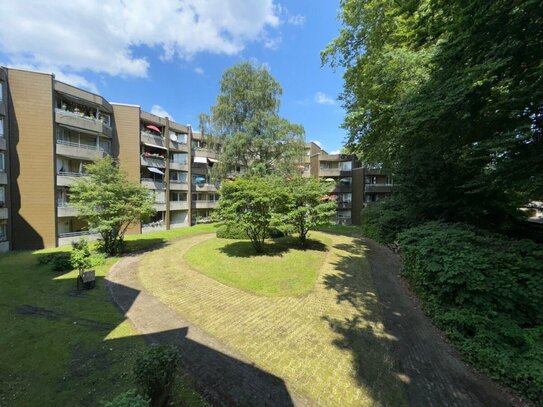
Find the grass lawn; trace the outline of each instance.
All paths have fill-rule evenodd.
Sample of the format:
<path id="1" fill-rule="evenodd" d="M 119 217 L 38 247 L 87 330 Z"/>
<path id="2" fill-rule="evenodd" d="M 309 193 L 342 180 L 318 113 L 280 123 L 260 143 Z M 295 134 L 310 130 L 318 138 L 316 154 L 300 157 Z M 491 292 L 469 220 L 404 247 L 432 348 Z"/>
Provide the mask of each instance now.
<path id="1" fill-rule="evenodd" d="M 213 238 L 193 246 L 185 255 L 185 260 L 191 267 L 220 282 L 255 294 L 271 296 L 290 296 L 307 294 L 312 288 L 326 256 L 326 247 L 321 241 L 312 241 L 305 250 L 300 249 L 297 240 L 293 238 L 276 239 L 273 243 L 267 243 L 264 254 L 257 255 L 249 240 L 236 240 Z"/>
<path id="2" fill-rule="evenodd" d="M 407 406 L 402 378 L 394 365 L 390 352 L 391 346 L 397 339 L 388 334 L 382 322 L 382 310 L 376 296 L 362 241 L 357 238 L 353 235 L 314 233 L 312 237 L 325 243 L 328 250 L 311 290 L 304 296 L 284 295 L 293 287 L 285 287 L 283 292 L 277 291 L 277 282 L 284 278 L 269 277 L 274 289 L 263 287 L 264 279 L 260 276 L 258 284 L 233 265 L 240 264 L 250 273 L 283 275 L 288 272 L 283 267 L 287 252 L 279 250 L 284 255 L 248 256 L 246 245 L 237 245 L 238 250 L 229 249 L 230 257 L 224 250 L 232 241 L 202 236 L 197 239 L 182 239 L 172 245 L 146 254 L 139 263 L 138 277 L 147 290 L 182 316 L 243 355 L 259 368 L 283 379 L 289 390 L 297 393 L 316 405 L 329 406 Z M 288 252 L 302 257 L 295 261 L 303 268 L 305 259 L 315 255 L 315 259 L 307 262 L 313 267 L 321 261 L 324 252 L 310 253 L 292 249 Z M 206 272 L 195 271 L 187 261 L 209 265 Z M 262 295 L 245 287 L 253 285 L 272 295 Z M 254 260 L 263 261 L 253 270 L 244 263 Z M 224 285 L 218 276 L 236 281 Z M 230 264 L 215 272 L 226 260 Z M 234 276 L 226 276 L 228 268 Z M 305 274 L 299 270 L 297 278 Z"/>
<path id="3" fill-rule="evenodd" d="M 96 267 L 97 285 L 94 290 L 76 292 L 76 272 L 60 273 L 52 271 L 50 265 L 38 265 L 37 261 L 40 254 L 55 251 L 69 251 L 70 247 L 32 252 L 16 252 L 0 255 L 0 323 L 2 327 L 0 338 L 0 406 L 96 406 L 133 386 L 132 369 L 136 357 L 148 345 L 137 334 L 110 300 L 106 291 L 104 278 L 108 270 L 119 259 L 110 257 L 104 265 Z M 180 236 L 214 230 L 214 225 L 202 225 L 192 228 L 186 228 L 129 237 L 127 247 L 129 251 L 140 250 Z M 182 379 L 175 390 L 177 399 L 184 399 L 187 405 L 204 405 L 187 380 Z"/>

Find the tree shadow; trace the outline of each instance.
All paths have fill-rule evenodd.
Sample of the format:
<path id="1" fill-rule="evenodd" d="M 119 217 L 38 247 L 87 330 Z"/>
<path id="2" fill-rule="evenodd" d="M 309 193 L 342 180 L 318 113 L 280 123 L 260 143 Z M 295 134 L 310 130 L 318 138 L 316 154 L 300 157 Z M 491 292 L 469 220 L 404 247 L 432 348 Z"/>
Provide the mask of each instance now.
<path id="1" fill-rule="evenodd" d="M 355 310 L 354 314 L 342 319 L 335 316 L 322 316 L 331 329 L 339 335 L 333 345 L 352 352 L 356 381 L 371 391 L 375 399 L 386 405 L 402 405 L 406 402 L 400 398 L 403 392 L 409 405 L 459 405 L 473 406 L 482 405 L 505 406 L 513 405 L 505 394 L 486 378 L 477 376 L 461 362 L 411 298 L 399 279 L 401 261 L 391 250 L 368 239 L 354 238 L 351 244 L 339 244 L 334 246 L 338 251 L 338 259 L 334 264 L 336 273 L 325 276 L 324 281 L 325 287 L 335 293 L 337 302 L 348 302 Z"/>
<path id="2" fill-rule="evenodd" d="M 291 250 L 299 250 L 303 251 L 307 250 L 326 251 L 327 249 L 326 244 L 314 239 L 307 239 L 304 245 L 301 244 L 298 239 L 291 237 L 281 237 L 283 238 L 270 239 L 264 243 L 264 249 L 262 253 L 257 253 L 249 240 L 240 240 L 227 244 L 219 249 L 220 252 L 230 257 L 245 258 L 251 258 L 264 256 L 273 257 L 282 257 L 283 255 Z"/>
<path id="3" fill-rule="evenodd" d="M 166 239 L 160 238 L 156 238 L 150 237 L 146 238 L 145 235 L 138 235 L 138 239 L 130 240 L 125 240 L 123 243 L 122 253 L 126 255 L 127 254 L 138 254 L 159 249 L 165 246 L 167 243 Z"/>

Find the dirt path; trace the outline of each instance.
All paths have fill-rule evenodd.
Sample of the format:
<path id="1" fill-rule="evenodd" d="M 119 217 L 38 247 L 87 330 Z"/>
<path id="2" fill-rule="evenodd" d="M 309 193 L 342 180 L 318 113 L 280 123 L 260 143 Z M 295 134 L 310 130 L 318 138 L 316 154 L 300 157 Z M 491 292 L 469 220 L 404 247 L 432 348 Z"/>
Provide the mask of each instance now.
<path id="1" fill-rule="evenodd" d="M 412 406 L 516 406 L 522 405 L 519 400 L 514 399 L 486 377 L 475 372 L 460 360 L 459 356 L 443 339 L 440 333 L 425 316 L 411 296 L 409 291 L 399 275 L 401 265 L 399 257 L 389 249 L 368 239 L 361 239 L 360 243 L 367 246 L 367 257 L 370 263 L 374 282 L 379 298 L 384 310 L 384 321 L 387 331 L 399 339 L 393 346 L 393 352 L 401 372 L 410 378 L 406 386 L 409 403 Z"/>
<path id="2" fill-rule="evenodd" d="M 148 291 L 149 275 L 145 288 L 137 276 L 137 269 L 143 255 L 124 257 L 109 271 L 108 284 L 112 297 L 139 332 L 155 342 L 175 343 L 181 350 L 183 367 L 195 380 L 198 389 L 216 405 L 286 406 L 333 405 L 364 405 L 389 406 L 404 405 L 402 401 L 392 402 L 386 393 L 403 387 L 410 406 L 514 406 L 505 393 L 489 380 L 474 373 L 462 362 L 418 308 L 399 278 L 399 260 L 391 251 L 366 239 L 335 237 L 328 270 L 326 265 L 313 293 L 302 299 L 291 298 L 275 299 L 254 296 L 220 284 L 187 268 L 181 259 L 184 251 L 213 235 L 200 235 L 186 238 L 165 248 L 164 260 L 152 253 L 145 261 L 165 261 L 159 265 L 164 272 L 152 277 L 163 294 L 159 299 Z M 310 370 L 305 388 L 317 385 L 318 371 L 308 367 L 318 355 L 320 369 L 334 369 L 333 374 L 326 374 L 322 398 L 308 397 L 300 391 L 296 378 L 304 368 Z M 297 339 L 310 337 L 318 352 L 313 356 L 309 347 L 305 353 L 292 358 L 286 347 L 281 354 L 281 337 L 293 335 L 292 345 Z M 284 361 L 284 370 L 278 370 L 275 375 L 256 366 L 247 354 L 266 356 L 258 365 L 274 367 L 278 364 L 265 364 L 268 357 L 277 357 Z M 370 402 L 356 398 L 340 401 L 346 389 L 356 396 L 357 386 L 370 396 Z M 236 335 L 243 337 L 249 342 L 243 354 L 225 343 L 236 343 Z M 368 259 L 370 265 L 373 283 L 367 281 L 369 273 L 360 265 Z M 376 375 L 368 375 L 372 364 L 378 366 Z M 191 321 L 202 321 L 197 326 L 180 315 L 189 315 Z M 262 325 L 265 314 L 272 324 Z M 378 349 L 374 355 L 368 355 L 368 349 Z M 272 315 L 274 309 L 285 318 Z M 270 344 L 277 344 L 277 350 L 270 349 Z M 183 272 L 178 275 L 171 270 L 179 270 Z M 342 381 L 346 387 L 335 386 Z M 212 330 L 218 325 L 225 328 Z M 264 341 L 259 346 L 258 337 Z M 207 332 L 216 332 L 216 337 Z"/>

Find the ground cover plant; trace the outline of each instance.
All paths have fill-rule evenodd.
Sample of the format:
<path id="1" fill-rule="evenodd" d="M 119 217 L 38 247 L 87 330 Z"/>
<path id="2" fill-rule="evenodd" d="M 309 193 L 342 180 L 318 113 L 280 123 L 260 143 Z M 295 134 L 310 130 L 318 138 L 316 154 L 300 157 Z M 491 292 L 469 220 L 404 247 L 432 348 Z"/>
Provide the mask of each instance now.
<path id="1" fill-rule="evenodd" d="M 433 222 L 401 232 L 398 237 L 405 269 L 404 273 L 422 300 L 426 311 L 453 342 L 468 361 L 494 378 L 523 393 L 537 403 L 543 404 L 543 309 L 543 247 L 528 240 L 521 241 L 509 239 L 464 225 Z"/>
<path id="2" fill-rule="evenodd" d="M 125 367 L 133 364 L 138 354 L 147 348 L 146 341 L 138 335 L 111 301 L 106 290 L 104 279 L 109 269 L 119 258 L 115 257 L 106 258 L 93 255 L 97 281 L 95 290 L 76 292 L 77 270 L 55 271 L 50 259 L 60 256 L 70 262 L 70 246 L 56 249 L 31 252 L 14 252 L 0 255 L 0 321 L 4 329 L 0 339 L 0 405 L 11 406 L 27 406 L 96 405 L 130 389 L 133 385 L 132 375 Z M 197 227 L 172 230 L 143 235 L 127 236 L 125 250 L 134 251 L 159 246 L 167 240 L 196 233 L 215 231 L 215 225 L 203 225 Z M 203 402 L 188 381 L 184 379 L 176 384 L 174 393 L 178 398 L 200 406 Z"/>

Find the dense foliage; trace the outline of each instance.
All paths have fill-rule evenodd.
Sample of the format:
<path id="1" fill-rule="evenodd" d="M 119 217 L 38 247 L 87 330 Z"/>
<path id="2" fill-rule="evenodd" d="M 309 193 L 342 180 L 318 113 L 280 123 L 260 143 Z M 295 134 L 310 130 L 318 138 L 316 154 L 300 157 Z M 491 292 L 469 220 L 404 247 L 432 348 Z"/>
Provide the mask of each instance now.
<path id="1" fill-rule="evenodd" d="M 83 238 L 78 241 L 72 242 L 72 251 L 70 255 L 71 266 L 77 270 L 84 271 L 91 267 L 91 254 L 89 246 L 87 241 Z"/>
<path id="2" fill-rule="evenodd" d="M 136 390 L 132 389 L 120 394 L 110 401 L 103 404 L 103 407 L 149 407 L 149 400 L 144 399 L 141 395 L 137 394 Z"/>
<path id="3" fill-rule="evenodd" d="M 331 187 L 330 183 L 324 182 L 312 177 L 305 177 L 297 176 L 289 179 L 286 184 L 287 198 L 286 212 L 282 215 L 283 223 L 290 226 L 296 232 L 301 243 L 305 245 L 308 232 L 316 228 L 330 223 L 330 219 L 336 214 L 336 209 L 337 205 L 335 199 L 329 199 L 328 195 Z"/>
<path id="4" fill-rule="evenodd" d="M 543 402 L 543 247 L 528 240 L 521 241 L 509 239 L 464 225 L 431 222 L 398 234 L 405 274 L 422 300 L 426 310 L 436 323 L 458 347 L 467 359 L 493 377 L 522 392 L 535 401 Z"/>
<path id="5" fill-rule="evenodd" d="M 286 191 L 278 179 L 269 176 L 263 177 L 252 176 L 239 178 L 230 182 L 223 182 L 220 191 L 221 196 L 217 208 L 217 213 L 220 220 L 225 222 L 228 227 L 242 229 L 249 238 L 256 252 L 262 253 L 265 239 L 269 236 L 270 229 L 275 225 L 279 224 L 280 220 L 279 214 L 283 211 L 279 208 L 284 208 L 287 202 Z"/>
<path id="6" fill-rule="evenodd" d="M 389 244 L 395 242 L 397 233 L 414 225 L 417 224 L 417 220 L 406 208 L 395 195 L 381 201 L 367 205 L 362 211 L 361 218 L 361 227 L 364 235 L 380 242 Z"/>
<path id="7" fill-rule="evenodd" d="M 298 170 L 297 166 L 302 162 L 304 150 L 304 128 L 300 125 L 291 123 L 278 115 L 282 88 L 265 67 L 256 67 L 249 63 L 242 63 L 227 69 L 223 74 L 220 85 L 220 93 L 215 104 L 211 109 L 211 115 L 200 115 L 200 127 L 204 135 L 211 134 L 222 142 L 221 161 L 215 165 L 213 170 L 216 176 L 224 176 L 239 166 L 259 175 L 275 173 L 291 173 Z"/>
<path id="8" fill-rule="evenodd" d="M 109 255 L 121 252 L 125 231 L 133 224 L 147 218 L 154 212 L 153 199 L 149 192 L 137 182 L 130 181 L 125 173 L 110 156 L 104 158 L 86 166 L 85 170 L 90 176 L 83 177 L 70 188 L 70 204 L 78 209 L 78 217 L 86 221 L 90 229 L 101 234 L 101 249 Z"/>
<path id="9" fill-rule="evenodd" d="M 161 345 L 156 345 L 150 347 L 137 358 L 134 370 L 136 382 L 146 396 L 154 403 L 158 400 L 162 400 L 170 394 L 177 369 L 179 356 L 177 349 L 173 346 Z"/>
<path id="10" fill-rule="evenodd" d="M 342 98 L 347 114 L 344 124 L 349 133 L 349 147 L 369 163 L 382 163 L 395 174 L 396 191 L 410 211 L 423 218 L 466 222 L 498 230 L 507 229 L 520 215 L 518 208 L 543 199 L 543 2 L 536 0 L 501 1 L 471 0 L 418 0 L 414 1 L 342 0 L 340 18 L 344 25 L 340 34 L 323 52 L 323 60 L 345 68 L 345 86 Z"/>
<path id="11" fill-rule="evenodd" d="M 216 234 L 217 238 L 227 239 L 231 239 L 240 240 L 249 239 L 248 235 L 243 228 L 236 224 L 230 224 L 226 225 L 222 225 L 217 229 Z"/>

